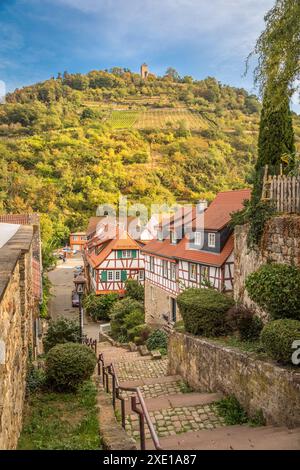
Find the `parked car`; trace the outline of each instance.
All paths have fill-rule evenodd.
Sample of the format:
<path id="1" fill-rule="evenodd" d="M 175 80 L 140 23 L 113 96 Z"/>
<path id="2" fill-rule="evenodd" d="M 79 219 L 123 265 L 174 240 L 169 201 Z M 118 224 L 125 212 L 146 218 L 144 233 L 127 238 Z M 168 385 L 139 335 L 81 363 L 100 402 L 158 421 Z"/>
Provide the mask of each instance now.
<path id="1" fill-rule="evenodd" d="M 73 290 L 72 293 L 72 307 L 79 307 L 79 296 L 77 292 Z"/>

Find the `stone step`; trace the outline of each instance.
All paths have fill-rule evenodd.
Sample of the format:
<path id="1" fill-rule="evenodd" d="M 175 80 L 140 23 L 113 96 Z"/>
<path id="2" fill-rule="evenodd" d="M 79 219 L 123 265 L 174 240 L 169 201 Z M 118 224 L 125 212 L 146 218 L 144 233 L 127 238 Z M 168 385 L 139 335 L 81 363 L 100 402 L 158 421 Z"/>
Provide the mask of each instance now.
<path id="1" fill-rule="evenodd" d="M 261 450 L 300 450 L 300 428 L 290 430 L 284 427 L 273 427 L 269 426 L 256 428 L 236 425 L 237 426 L 226 426 L 217 428 L 210 430 L 204 430 L 160 438 L 161 447 L 165 450 Z M 155 449 L 151 439 L 147 439 L 146 444 L 146 449 Z"/>
<path id="2" fill-rule="evenodd" d="M 166 375 L 156 378 L 142 378 L 135 380 L 122 381 L 121 380 L 120 385 L 126 387 L 141 387 L 149 385 L 162 385 L 166 384 L 179 382 L 179 381 L 183 383 L 182 379 L 180 375 Z"/>
<path id="3" fill-rule="evenodd" d="M 217 401 L 222 398 L 222 394 L 214 393 L 202 393 L 193 392 L 189 393 L 181 393 L 161 396 L 159 397 L 148 398 L 146 402 L 147 407 L 148 411 L 156 411 L 164 409 L 181 409 L 185 408 L 188 409 L 192 407 L 208 405 Z M 128 401 L 126 410 L 130 413 L 131 411 L 130 403 Z"/>
<path id="4" fill-rule="evenodd" d="M 143 358 L 143 359 L 135 361 L 129 362 L 126 361 L 122 362 L 114 363 L 117 374 L 120 382 L 127 381 L 134 381 L 146 378 L 160 378 L 167 375 L 168 363 L 168 359 L 163 359 L 154 361 Z"/>
<path id="5" fill-rule="evenodd" d="M 159 437 L 172 436 L 190 431 L 198 431 L 202 429 L 212 429 L 217 427 L 224 426 L 224 419 L 219 416 L 215 408 L 214 402 L 220 398 L 219 394 L 196 394 L 185 394 L 166 397 L 161 397 L 154 399 L 147 399 L 146 402 L 150 417 Z M 131 413 L 126 416 L 126 430 L 131 437 L 138 438 L 139 432 L 138 416 L 132 413 L 128 402 L 126 412 Z M 146 428 L 146 438 L 150 436 L 149 430 Z"/>

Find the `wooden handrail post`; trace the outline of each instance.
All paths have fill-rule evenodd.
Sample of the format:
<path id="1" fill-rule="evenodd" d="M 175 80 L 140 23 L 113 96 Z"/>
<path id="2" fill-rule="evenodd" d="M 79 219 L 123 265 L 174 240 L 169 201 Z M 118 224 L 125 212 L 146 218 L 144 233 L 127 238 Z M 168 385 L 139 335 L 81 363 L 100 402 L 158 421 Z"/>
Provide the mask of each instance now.
<path id="1" fill-rule="evenodd" d="M 138 414 L 139 416 L 139 424 L 140 440 L 140 444 L 141 450 L 145 450 L 146 449 L 145 436 L 145 423 L 143 411 L 139 410 L 137 407 L 137 401 L 136 396 L 132 396 L 131 399 L 132 410 Z"/>

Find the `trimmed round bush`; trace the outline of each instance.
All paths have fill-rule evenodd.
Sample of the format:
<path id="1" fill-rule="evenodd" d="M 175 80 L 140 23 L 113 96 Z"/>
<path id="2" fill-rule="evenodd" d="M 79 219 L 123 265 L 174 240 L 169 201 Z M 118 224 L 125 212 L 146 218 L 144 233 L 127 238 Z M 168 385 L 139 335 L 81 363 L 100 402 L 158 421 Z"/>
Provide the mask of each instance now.
<path id="1" fill-rule="evenodd" d="M 136 326 L 135 326 L 128 331 L 128 338 L 135 343 L 135 344 L 140 345 L 144 344 L 147 340 L 150 334 L 151 330 L 149 326 L 145 324 L 141 324 Z"/>
<path id="2" fill-rule="evenodd" d="M 186 331 L 195 335 L 214 336 L 219 336 L 225 333 L 227 328 L 226 323 L 226 313 L 234 304 L 233 299 L 213 289 L 203 289 L 192 288 L 184 291 L 177 297 L 177 301 L 183 320 Z"/>
<path id="3" fill-rule="evenodd" d="M 166 333 L 162 330 L 158 329 L 154 331 L 153 331 L 149 337 L 146 344 L 148 349 L 151 350 L 159 350 L 164 349 L 162 350 L 167 350 L 168 344 L 168 337 Z"/>
<path id="4" fill-rule="evenodd" d="M 228 310 L 226 314 L 226 322 L 229 329 L 234 332 L 238 332 L 240 339 L 244 341 L 258 340 L 263 326 L 261 319 L 255 315 L 253 311 L 242 305 L 236 305 Z"/>
<path id="5" fill-rule="evenodd" d="M 44 348 L 45 352 L 47 352 L 56 345 L 65 343 L 74 342 L 74 343 L 79 342 L 80 338 L 80 333 L 79 326 L 78 322 L 77 322 L 63 318 L 61 318 L 55 321 L 51 321 L 44 339 L 43 340 Z"/>
<path id="6" fill-rule="evenodd" d="M 270 314 L 272 319 L 288 318 L 300 320 L 300 270 L 298 267 L 284 264 L 267 264 L 262 266 L 259 270 L 254 273 L 250 274 L 246 280 L 246 287 L 252 301 L 256 303 L 263 309 Z"/>
<path id="7" fill-rule="evenodd" d="M 45 368 L 47 383 L 58 391 L 63 391 L 68 390 L 72 391 L 77 389 L 80 384 L 91 377 L 96 365 L 96 357 L 93 351 L 85 345 L 73 343 L 58 344 L 48 352 L 46 360 L 46 370 Z"/>
<path id="8" fill-rule="evenodd" d="M 264 349 L 270 357 L 277 361 L 290 364 L 294 350 L 291 346 L 295 340 L 300 340 L 300 321 L 288 319 L 281 319 L 272 321 L 265 325 L 261 333 L 261 341 Z"/>

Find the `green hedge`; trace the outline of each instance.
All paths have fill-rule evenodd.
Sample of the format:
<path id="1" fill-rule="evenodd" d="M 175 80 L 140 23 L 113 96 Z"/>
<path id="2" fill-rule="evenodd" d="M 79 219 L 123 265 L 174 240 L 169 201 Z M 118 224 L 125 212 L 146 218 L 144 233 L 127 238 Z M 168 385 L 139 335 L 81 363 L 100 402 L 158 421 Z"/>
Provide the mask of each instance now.
<path id="1" fill-rule="evenodd" d="M 111 333 L 112 337 L 121 341 L 125 342 L 129 340 L 128 332 L 134 327 L 144 323 L 144 311 L 143 304 L 136 300 L 129 297 L 125 297 L 125 298 L 116 302 L 112 307 L 110 312 L 111 324 Z"/>
<path id="2" fill-rule="evenodd" d="M 95 320 L 109 320 L 109 313 L 114 303 L 118 300 L 119 296 L 113 293 L 109 294 L 102 295 L 98 295 L 91 293 L 84 297 L 83 306 L 88 314 Z"/>
<path id="3" fill-rule="evenodd" d="M 269 313 L 272 319 L 288 318 L 300 320 L 300 269 L 294 266 L 283 264 L 267 264 L 262 266 L 259 270 L 254 273 L 250 274 L 246 280 L 246 287 L 251 299 L 267 312 Z"/>
<path id="4" fill-rule="evenodd" d="M 85 345 L 73 343 L 58 344 L 48 352 L 46 360 L 46 368 L 45 368 L 47 383 L 55 389 L 59 391 L 74 390 L 82 383 L 91 377 L 96 365 L 96 357 L 93 351 Z"/>
<path id="5" fill-rule="evenodd" d="M 253 311 L 242 305 L 237 305 L 228 310 L 226 314 L 226 321 L 228 328 L 231 332 L 238 332 L 239 336 L 242 341 L 251 341 L 256 340 L 259 338 L 263 325 L 261 319 L 255 315 Z"/>
<path id="6" fill-rule="evenodd" d="M 261 341 L 264 349 L 270 357 L 277 361 L 285 363 L 291 363 L 292 355 L 294 351 L 292 345 L 295 340 L 300 340 L 300 321 L 288 319 L 281 319 L 272 321 L 265 325 L 261 333 Z"/>
<path id="7" fill-rule="evenodd" d="M 184 323 L 186 331 L 195 335 L 214 336 L 218 336 L 224 334 L 226 331 L 226 313 L 230 307 L 234 305 L 233 299 L 213 289 L 200 289 L 192 288 L 184 291 L 177 297 L 177 301 Z"/>

